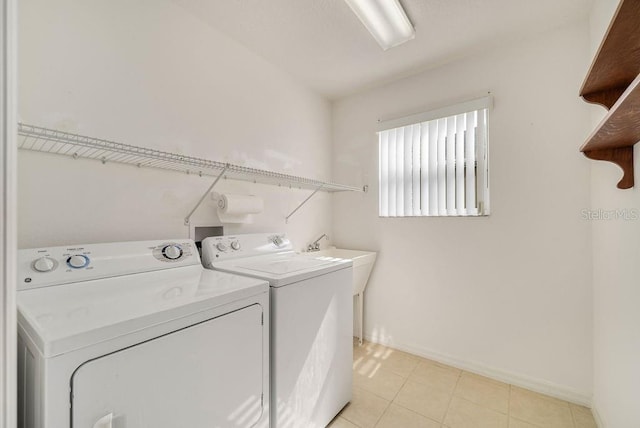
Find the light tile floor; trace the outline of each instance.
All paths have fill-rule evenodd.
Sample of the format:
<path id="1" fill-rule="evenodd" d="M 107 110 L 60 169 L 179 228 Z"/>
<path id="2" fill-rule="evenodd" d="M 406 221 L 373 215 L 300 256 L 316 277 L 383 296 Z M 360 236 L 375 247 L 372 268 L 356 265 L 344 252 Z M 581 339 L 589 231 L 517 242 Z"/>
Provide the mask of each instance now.
<path id="1" fill-rule="evenodd" d="M 353 383 L 353 399 L 332 422 L 329 428 L 565 428 L 597 428 L 591 411 L 587 408 L 490 379 L 390 348 L 366 342 L 361 347 L 354 342 Z"/>

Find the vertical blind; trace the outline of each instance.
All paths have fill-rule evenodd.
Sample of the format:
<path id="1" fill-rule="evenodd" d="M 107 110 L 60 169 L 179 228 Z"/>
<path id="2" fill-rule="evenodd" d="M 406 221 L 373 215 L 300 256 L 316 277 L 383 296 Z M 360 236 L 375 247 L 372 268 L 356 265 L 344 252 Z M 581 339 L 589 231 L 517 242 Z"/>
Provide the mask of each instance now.
<path id="1" fill-rule="evenodd" d="M 433 216 L 476 216 L 489 214 L 488 187 L 488 109 L 484 101 L 485 107 L 452 115 L 383 130 L 379 132 L 379 216 L 384 217 Z M 435 114 L 424 114 L 424 118 Z M 465 104 L 459 108 L 464 110 Z"/>

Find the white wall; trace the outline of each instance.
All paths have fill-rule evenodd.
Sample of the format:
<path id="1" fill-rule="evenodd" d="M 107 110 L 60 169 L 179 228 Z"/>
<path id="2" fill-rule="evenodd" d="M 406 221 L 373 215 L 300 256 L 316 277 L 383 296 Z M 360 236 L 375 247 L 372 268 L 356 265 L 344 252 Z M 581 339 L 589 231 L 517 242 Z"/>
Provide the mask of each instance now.
<path id="1" fill-rule="evenodd" d="M 640 313 L 637 306 L 640 301 L 640 220 L 611 219 L 592 222 L 593 242 L 594 312 L 594 391 L 593 410 L 603 428 L 632 427 L 640 426 L 640 408 L 637 401 L 640 394 Z M 628 213 L 640 214 L 640 145 L 636 144 L 634 153 L 635 165 L 635 188 L 627 190 L 620 190 L 615 187 L 622 175 L 619 167 L 607 162 L 591 162 L 592 210 L 624 210 Z M 618 0 L 597 0 L 591 15 L 591 52 L 595 53 L 618 4 Z M 594 128 L 607 111 L 599 106 L 592 106 L 593 119 L 592 124 Z"/>
<path id="2" fill-rule="evenodd" d="M 169 1 L 145 0 L 140 1 L 102 0 L 92 2 L 29 0 L 20 1 L 19 40 L 19 116 L 23 122 L 132 144 L 321 179 L 331 178 L 331 106 L 327 101 L 294 81 L 286 74 Z M 183 220 L 213 179 L 138 168 L 21 151 L 19 165 L 19 247 L 24 248 L 56 244 L 183 237 L 189 236 Z M 319 193 L 285 225 L 284 218 L 310 192 L 242 183 L 222 182 L 216 190 L 258 194 L 267 197 L 265 213 L 255 218 L 255 224 L 225 229 L 231 233 L 272 230 L 288 232 L 300 247 L 322 232 L 331 233 L 331 196 Z M 193 222 L 217 224 L 211 199 L 194 215 Z"/>
<path id="3" fill-rule="evenodd" d="M 1 0 L 0 5 L 0 66 L 0 235 L 0 428 L 12 428 L 16 426 L 17 389 L 16 380 L 17 358 L 15 285 L 16 281 L 16 213 L 16 179 L 17 155 L 15 134 L 16 130 L 16 51 L 17 17 L 16 13 L 17 1 L 11 0 Z"/>
<path id="4" fill-rule="evenodd" d="M 575 401 L 589 403 L 592 389 L 592 301 L 590 225 L 581 219 L 581 211 L 589 206 L 589 161 L 577 151 L 588 132 L 588 107 L 576 96 L 588 64 L 588 28 L 585 22 L 468 58 L 377 89 L 340 100 L 334 105 L 334 178 L 339 181 L 370 183 L 371 193 L 357 197 L 337 196 L 334 203 L 334 235 L 336 245 L 380 251 L 365 297 L 365 333 L 368 338 Z M 377 160 L 376 119 L 397 117 L 484 95 L 489 90 L 496 103 L 490 117 L 491 198 L 492 214 L 486 218 L 377 218 Z"/>

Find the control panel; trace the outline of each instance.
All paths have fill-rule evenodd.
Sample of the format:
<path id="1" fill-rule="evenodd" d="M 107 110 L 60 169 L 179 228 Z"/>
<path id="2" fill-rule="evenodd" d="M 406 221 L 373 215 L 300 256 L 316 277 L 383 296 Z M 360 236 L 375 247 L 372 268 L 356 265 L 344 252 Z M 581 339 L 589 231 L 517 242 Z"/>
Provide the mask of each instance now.
<path id="1" fill-rule="evenodd" d="M 207 267 L 211 267 L 211 263 L 218 261 L 226 260 L 243 257 L 249 257 L 253 256 L 292 250 L 292 244 L 283 233 L 260 233 L 256 234 L 245 234 L 224 236 L 208 237 L 202 241 L 202 254 L 203 264 Z"/>
<path id="2" fill-rule="evenodd" d="M 180 239 L 164 241 L 145 241 L 65 246 L 18 250 L 18 290 L 89 280 L 191 265 L 199 265 L 200 261 L 195 245 L 191 240 Z"/>

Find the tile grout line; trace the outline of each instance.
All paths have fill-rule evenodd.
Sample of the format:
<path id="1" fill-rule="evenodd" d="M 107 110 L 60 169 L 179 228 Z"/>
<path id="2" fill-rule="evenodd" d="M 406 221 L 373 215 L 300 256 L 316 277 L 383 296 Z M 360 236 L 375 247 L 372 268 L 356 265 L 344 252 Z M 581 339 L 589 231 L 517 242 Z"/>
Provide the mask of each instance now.
<path id="1" fill-rule="evenodd" d="M 511 414 L 510 416 L 511 410 L 511 399 L 512 385 L 510 384 L 508 384 L 508 391 L 507 412 L 507 426 L 510 427 L 511 423 Z"/>
<path id="2" fill-rule="evenodd" d="M 455 392 L 458 385 L 462 376 L 463 371 L 461 370 L 460 370 L 455 384 L 450 396 L 448 406 L 447 404 L 447 409 L 441 423 L 441 427 L 446 428 L 444 424 L 445 424 L 446 418 L 448 416 L 451 405 L 452 402 L 455 395 Z"/>
<path id="3" fill-rule="evenodd" d="M 382 413 L 380 415 L 376 420 L 373 426 L 375 428 L 379 423 L 382 418 L 389 408 L 392 402 L 390 401 L 389 401 L 386 406 Z"/>
<path id="4" fill-rule="evenodd" d="M 376 392 L 370 390 L 362 387 L 353 385 L 353 387 L 355 387 L 361 390 L 371 394 L 386 401 L 392 402 L 395 398 L 399 392 L 395 394 L 393 398 L 391 399 L 385 397 Z M 401 389 L 403 385 L 404 387 L 404 383 L 406 383 L 406 378 L 400 388 Z M 390 373 L 395 374 L 393 372 L 382 369 L 383 370 Z M 401 377 L 403 376 L 397 375 Z"/>
<path id="5" fill-rule="evenodd" d="M 344 407 L 338 415 L 340 417 L 344 419 L 358 428 L 364 428 L 360 425 L 358 424 L 354 421 L 353 421 L 347 417 L 342 415 L 342 411 L 344 410 Z"/>
<path id="6" fill-rule="evenodd" d="M 387 401 L 387 405 L 385 407 L 383 411 L 374 423 L 373 428 L 377 426 L 382 418 L 389 408 L 406 382 L 409 377 L 405 378 L 400 375 L 399 376 L 404 378 L 403 382 L 399 389 L 391 400 L 387 400 L 386 398 L 381 396 L 374 392 L 369 390 L 360 388 L 360 389 L 386 401 Z M 349 420 L 349 419 L 345 418 L 355 425 L 359 427 L 356 423 Z M 398 374 L 391 371 L 388 373 Z M 373 358 L 375 359 L 375 355 Z M 413 373 L 413 369 L 412 371 L 411 373 Z"/>
<path id="7" fill-rule="evenodd" d="M 519 418 L 511 417 L 511 397 L 514 385 L 510 384 L 508 384 L 509 388 L 509 397 L 508 414 L 507 412 L 508 420 L 508 427 L 510 428 L 512 419 L 529 424 L 536 427 L 540 427 L 538 425 L 533 423 L 533 422 Z"/>
<path id="8" fill-rule="evenodd" d="M 358 424 L 342 414 L 343 411 L 345 410 L 346 406 L 338 413 L 338 416 L 344 419 L 358 428 L 363 428 Z M 365 353 L 362 357 L 366 357 L 368 353 L 366 347 L 365 343 L 364 341 L 362 345 L 355 345 L 362 349 Z M 361 389 L 363 388 L 356 387 L 352 382 L 352 391 L 354 387 L 355 388 Z M 356 369 L 356 368 L 352 366 L 352 376 L 353 378 L 353 373 Z M 371 393 L 377 397 L 382 398 L 384 398 L 377 395 L 378 394 L 376 394 Z M 370 391 L 368 391 L 363 389 L 363 391 L 368 392 Z M 351 404 L 351 400 L 348 404 L 348 405 Z M 355 364 L 355 361 L 352 362 Z M 377 420 L 376 423 L 377 425 Z"/>
<path id="9" fill-rule="evenodd" d="M 569 403 L 569 408 L 573 425 L 574 428 L 577 427 L 577 424 L 575 419 L 574 412 L 570 404 Z"/>
<path id="10" fill-rule="evenodd" d="M 402 389 L 408 380 L 408 379 L 413 372 L 417 367 L 419 363 L 418 363 L 410 373 L 406 377 L 400 376 L 404 378 L 402 384 L 394 396 L 389 402 L 387 406 L 378 419 L 375 424 L 374 427 L 375 428 L 379 423 L 382 418 L 388 410 L 390 408 L 391 404 L 393 404 L 399 393 Z"/>
<path id="11" fill-rule="evenodd" d="M 429 361 L 429 360 L 421 357 L 417 357 L 417 363 L 407 376 L 401 388 L 396 395 L 393 402 L 395 405 L 429 420 L 437 423 L 442 426 L 442 422 L 437 421 L 431 417 L 427 416 L 415 411 L 395 402 L 395 398 L 396 399 L 400 391 L 409 381 L 412 375 L 417 371 L 422 359 L 423 360 Z M 420 382 L 415 382 L 418 383 Z"/>
<path id="12" fill-rule="evenodd" d="M 399 376 L 403 378 L 403 383 L 390 401 L 390 403 L 394 403 L 395 405 L 395 400 L 402 389 L 406 384 L 409 379 L 409 378 L 413 373 L 415 371 L 419 364 L 419 361 L 416 365 L 406 377 L 399 375 Z"/>
<path id="13" fill-rule="evenodd" d="M 459 379 L 453 392 L 452 399 L 455 398 L 462 401 L 466 402 L 490 411 L 502 416 L 506 416 L 507 420 L 507 426 L 509 421 L 510 415 L 510 397 L 511 385 L 507 383 L 501 382 L 506 387 L 507 393 L 507 408 L 506 412 L 498 409 L 487 404 L 482 403 L 474 400 L 474 399 L 456 394 L 459 383 L 462 379 L 466 373 L 476 376 L 474 373 L 463 370 L 460 373 Z M 502 389 L 502 385 L 497 385 L 493 382 L 489 382 L 481 379 L 476 380 L 486 385 L 494 386 Z"/>
<path id="14" fill-rule="evenodd" d="M 392 403 L 396 406 L 415 414 L 430 421 L 432 421 L 441 424 L 441 423 L 434 419 L 430 416 L 425 415 L 414 410 L 397 403 Z"/>

